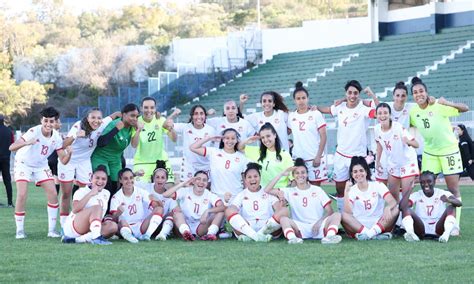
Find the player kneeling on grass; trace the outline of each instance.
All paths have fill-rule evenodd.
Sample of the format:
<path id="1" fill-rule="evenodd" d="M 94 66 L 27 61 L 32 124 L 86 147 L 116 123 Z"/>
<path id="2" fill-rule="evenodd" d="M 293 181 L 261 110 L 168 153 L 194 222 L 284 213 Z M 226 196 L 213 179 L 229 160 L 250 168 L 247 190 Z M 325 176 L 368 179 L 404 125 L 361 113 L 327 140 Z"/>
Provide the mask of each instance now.
<path id="1" fill-rule="evenodd" d="M 284 234 L 290 244 L 302 243 L 304 239 L 321 239 L 321 243 L 326 244 L 335 244 L 340 242 L 342 238 L 337 234 L 341 219 L 341 214 L 332 210 L 331 205 L 331 201 L 327 194 L 318 186 L 312 185 L 308 179 L 308 170 L 304 160 L 298 157 L 295 161 L 295 166 L 287 169 L 275 177 L 265 188 L 265 192 L 270 193 L 282 199 L 286 199 L 290 207 L 291 213 L 291 219 L 283 215 L 280 219 L 280 223 Z M 296 181 L 296 187 L 276 189 L 274 187 L 277 182 L 284 176 L 288 176 L 291 172 Z"/>
<path id="2" fill-rule="evenodd" d="M 353 236 L 358 240 L 369 240 L 371 239 L 384 240 L 392 238 L 391 230 L 399 214 L 399 210 L 396 201 L 387 188 L 383 183 L 371 181 L 371 173 L 365 158 L 360 156 L 356 156 L 351 159 L 349 171 L 351 181 L 354 185 L 347 182 L 344 197 L 344 210 L 342 216 L 342 224 L 348 235 Z"/>
<path id="3" fill-rule="evenodd" d="M 254 163 L 249 163 L 244 173 L 244 180 L 246 188 L 235 197 L 231 202 L 230 206 L 225 211 L 227 219 L 233 228 L 238 240 L 245 241 L 260 241 L 265 242 L 271 240 L 272 236 L 270 233 L 277 235 L 281 234 L 279 222 L 275 221 L 280 219 L 277 212 L 281 212 L 282 206 L 278 199 L 264 191 L 260 185 L 261 177 L 260 173 L 261 165 Z"/>
<path id="4" fill-rule="evenodd" d="M 150 241 L 151 237 L 163 220 L 163 208 L 160 201 L 156 200 L 150 199 L 149 194 L 146 190 L 134 186 L 134 175 L 131 169 L 125 168 L 118 172 L 119 181 L 122 186 L 121 189 L 114 194 L 111 201 L 110 211 L 114 219 L 118 221 L 120 230 L 120 235 L 126 240 L 132 243 L 138 243 L 138 240 Z M 149 207 L 154 208 L 147 215 Z"/>
<path id="5" fill-rule="evenodd" d="M 223 201 L 215 194 L 207 190 L 208 182 L 208 176 L 206 172 L 202 171 L 197 171 L 192 179 L 179 183 L 163 193 L 163 197 L 167 198 L 171 197 L 179 202 L 179 207 L 175 208 L 173 216 L 175 225 L 178 229 L 178 233 L 187 241 L 195 241 L 194 235 L 201 236 L 200 240 L 217 240 L 216 234 L 218 233 L 219 227 L 223 220 L 225 207 Z"/>
<path id="6" fill-rule="evenodd" d="M 110 195 L 109 191 L 103 189 L 107 183 L 107 175 L 105 166 L 100 166 L 93 172 L 91 186 L 79 188 L 74 194 L 73 199 L 72 211 L 65 220 L 63 228 L 64 234 L 62 241 L 64 243 L 80 243 L 89 242 L 93 244 L 107 245 L 112 243 L 104 239 L 115 235 L 118 230 L 117 224 L 111 220 L 103 219 L 106 212 Z"/>
<path id="7" fill-rule="evenodd" d="M 171 198 L 164 198 L 163 193 L 167 190 L 166 187 L 168 183 L 168 177 L 169 177 L 165 161 L 159 160 L 156 163 L 156 168 L 152 174 L 152 182 L 147 190 L 154 200 L 159 200 L 163 207 L 163 215 L 165 219 L 162 224 L 160 229 L 158 228 L 159 233 L 154 239 L 159 240 L 165 241 L 170 233 L 174 226 L 173 221 L 173 210 L 178 206 L 176 201 Z M 149 208 L 150 213 L 154 209 Z"/>
<path id="8" fill-rule="evenodd" d="M 439 236 L 439 241 L 444 243 L 448 242 L 451 232 L 455 226 L 456 222 L 455 214 L 456 212 L 455 207 L 463 206 L 461 201 L 455 197 L 451 192 L 436 188 L 435 187 L 436 178 L 433 172 L 428 171 L 424 171 L 420 177 L 421 190 L 411 194 L 410 196 L 404 196 L 400 204 L 402 210 L 403 218 L 402 222 L 405 228 L 406 232 L 404 236 L 406 240 L 410 242 L 422 239 L 428 235 L 434 235 Z M 412 206 L 416 206 L 414 210 L 411 209 Z"/>
<path id="9" fill-rule="evenodd" d="M 33 181 L 44 189 L 47 198 L 48 230 L 48 237 L 60 237 L 60 234 L 55 231 L 59 205 L 55 186 L 54 177 L 49 167 L 47 158 L 55 151 L 57 152 L 59 159 L 63 164 L 67 164 L 70 159 L 72 151 L 70 146 L 66 150 L 62 148 L 62 139 L 60 135 L 53 127 L 59 117 L 59 112 L 51 106 L 41 111 L 41 124 L 29 129 L 21 138 L 10 145 L 9 150 L 18 152 L 15 157 L 14 174 L 17 190 L 17 197 L 15 209 L 16 239 L 25 239 L 24 226 L 26 204 L 28 189 L 28 183 Z"/>

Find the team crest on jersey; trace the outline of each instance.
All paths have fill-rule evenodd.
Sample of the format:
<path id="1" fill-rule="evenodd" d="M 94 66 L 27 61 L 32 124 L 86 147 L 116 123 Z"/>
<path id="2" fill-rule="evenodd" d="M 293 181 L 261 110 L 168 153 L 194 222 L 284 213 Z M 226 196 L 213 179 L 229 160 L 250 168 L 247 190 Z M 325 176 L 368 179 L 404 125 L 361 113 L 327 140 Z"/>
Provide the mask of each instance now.
<path id="1" fill-rule="evenodd" d="M 249 200 L 249 197 L 245 196 L 244 196 L 243 200 Z"/>
<path id="2" fill-rule="evenodd" d="M 155 130 L 159 130 L 160 126 L 159 125 L 155 125 L 154 129 L 155 127 Z"/>
<path id="3" fill-rule="evenodd" d="M 209 203 L 209 199 L 204 199 L 203 202 L 204 205 L 207 205 Z"/>
<path id="4" fill-rule="evenodd" d="M 140 201 L 141 200 L 141 196 L 139 195 L 137 195 L 135 199 L 137 200 L 135 201 Z"/>
<path id="5" fill-rule="evenodd" d="M 275 124 L 279 124 L 279 122 L 280 122 L 278 118 L 275 118 L 274 122 Z"/>
<path id="6" fill-rule="evenodd" d="M 402 113 L 405 115 L 406 115 L 408 111 L 405 109 L 404 109 Z"/>
<path id="7" fill-rule="evenodd" d="M 313 120 L 313 116 L 309 116 L 308 119 L 309 121 Z"/>
<path id="8" fill-rule="evenodd" d="M 298 194 L 299 193 L 295 192 L 294 191 L 293 196 L 298 196 Z"/>
<path id="9" fill-rule="evenodd" d="M 243 127 L 241 125 L 238 129 L 238 132 L 242 132 L 243 131 Z"/>
<path id="10" fill-rule="evenodd" d="M 190 198 L 192 197 L 188 195 L 187 198 L 189 200 L 193 200 Z"/>
<path id="11" fill-rule="evenodd" d="M 417 202 L 421 203 L 424 203 L 423 199 L 421 199 Z"/>
<path id="12" fill-rule="evenodd" d="M 224 129 L 226 128 L 225 125 L 221 125 L 221 128 Z"/>
<path id="13" fill-rule="evenodd" d="M 60 178 L 63 179 L 65 178 L 65 174 L 63 173 L 61 173 Z"/>
<path id="14" fill-rule="evenodd" d="M 216 155 L 219 157 L 223 157 L 224 156 L 220 153 Z"/>
<path id="15" fill-rule="evenodd" d="M 356 196 L 355 200 L 359 200 L 360 199 L 359 196 Z"/>
<path id="16" fill-rule="evenodd" d="M 192 134 L 193 133 L 192 130 L 188 130 L 188 134 Z"/>
<path id="17" fill-rule="evenodd" d="M 354 113 L 353 116 L 355 118 L 357 118 L 359 116 L 358 113 Z"/>
<path id="18" fill-rule="evenodd" d="M 297 121 L 297 119 L 295 118 L 293 118 L 292 121 Z"/>
<path id="19" fill-rule="evenodd" d="M 314 198 L 318 197 L 317 196 L 317 193 L 315 192 L 314 192 L 310 195 Z"/>
<path id="20" fill-rule="evenodd" d="M 259 124 L 264 124 L 264 122 L 263 121 L 259 121 Z"/>
<path id="21" fill-rule="evenodd" d="M 262 195 L 262 199 L 267 199 L 268 197 L 268 193 L 267 195 L 266 193 Z"/>
<path id="22" fill-rule="evenodd" d="M 377 193 L 376 192 L 372 192 L 372 197 L 376 197 L 377 195 Z"/>
<path id="23" fill-rule="evenodd" d="M 238 157 L 236 157 L 235 160 L 235 162 L 238 162 L 236 163 L 240 162 L 240 158 Z"/>
<path id="24" fill-rule="evenodd" d="M 439 198 L 435 198 L 434 201 L 434 203 L 438 203 L 439 202 Z"/>
<path id="25" fill-rule="evenodd" d="M 398 135 L 394 135 L 393 138 L 394 140 L 398 140 L 399 138 L 399 136 Z"/>
<path id="26" fill-rule="evenodd" d="M 433 116 L 433 112 L 430 111 L 428 114 L 428 116 L 432 117 Z"/>
<path id="27" fill-rule="evenodd" d="M 411 171 L 411 174 L 414 174 L 416 172 L 413 168 Z"/>
<path id="28" fill-rule="evenodd" d="M 392 170 L 391 168 L 389 171 L 390 174 L 393 174 L 394 172 L 393 168 Z"/>

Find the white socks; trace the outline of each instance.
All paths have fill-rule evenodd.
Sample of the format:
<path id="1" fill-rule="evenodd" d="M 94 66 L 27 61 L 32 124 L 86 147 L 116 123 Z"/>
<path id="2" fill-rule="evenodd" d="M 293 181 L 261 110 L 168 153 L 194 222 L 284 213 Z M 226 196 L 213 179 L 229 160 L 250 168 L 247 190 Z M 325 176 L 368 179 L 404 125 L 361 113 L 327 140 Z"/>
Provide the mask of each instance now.
<path id="1" fill-rule="evenodd" d="M 48 232 L 50 232 L 55 231 L 57 219 L 57 217 L 59 209 L 59 205 L 58 203 L 54 204 L 49 203 L 47 204 L 48 222 Z"/>
<path id="2" fill-rule="evenodd" d="M 16 230 L 17 233 L 23 231 L 24 231 L 24 225 L 25 213 L 24 211 L 22 212 L 15 212 L 15 216 Z"/>
<path id="3" fill-rule="evenodd" d="M 149 236 L 151 236 L 156 230 L 161 223 L 163 219 L 161 215 L 157 214 L 155 214 L 151 217 L 148 228 L 147 229 L 145 234 Z"/>
<path id="4" fill-rule="evenodd" d="M 101 227 L 102 225 L 101 220 L 97 219 L 95 219 L 90 223 L 90 227 L 89 227 L 91 234 L 92 239 L 98 238 L 101 234 Z"/>
<path id="5" fill-rule="evenodd" d="M 249 225 L 243 218 L 240 214 L 235 214 L 230 216 L 228 220 L 231 225 L 234 229 L 235 230 L 244 234 L 256 241 L 257 241 L 257 234 Z"/>

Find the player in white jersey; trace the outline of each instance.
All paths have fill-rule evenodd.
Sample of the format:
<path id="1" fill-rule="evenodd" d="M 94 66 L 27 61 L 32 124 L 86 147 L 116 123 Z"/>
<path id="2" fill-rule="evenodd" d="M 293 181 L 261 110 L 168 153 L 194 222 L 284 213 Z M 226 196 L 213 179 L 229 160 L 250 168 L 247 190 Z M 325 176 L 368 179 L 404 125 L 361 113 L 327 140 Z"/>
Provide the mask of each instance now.
<path id="1" fill-rule="evenodd" d="M 364 157 L 356 156 L 351 159 L 350 169 L 351 177 L 351 181 L 354 185 L 347 183 L 345 190 L 344 201 L 344 210 L 342 216 L 342 224 L 348 235 L 354 237 L 358 240 L 367 240 L 374 239 L 383 240 L 392 238 L 391 231 L 399 214 L 399 210 L 396 201 L 390 193 L 387 187 L 382 183 L 371 180 L 371 173 L 367 163 Z"/>
<path id="2" fill-rule="evenodd" d="M 313 185 L 308 182 L 308 170 L 303 159 L 299 158 L 295 160 L 295 166 L 287 169 L 274 178 L 265 189 L 265 191 L 279 197 L 280 199 L 288 202 L 291 211 L 290 214 L 291 218 L 286 215 L 281 213 L 280 223 L 284 234 L 290 244 L 295 244 L 302 243 L 304 239 L 321 239 L 321 244 L 338 244 L 343 238 L 337 234 L 339 226 L 341 222 L 341 214 L 332 210 L 331 205 L 331 201 L 327 194 L 318 186 Z M 296 181 L 296 187 L 275 189 L 274 187 L 281 177 L 290 174 L 291 171 Z"/>
<path id="3" fill-rule="evenodd" d="M 362 88 L 359 82 L 355 80 L 351 80 L 345 84 L 346 97 L 346 101 L 338 105 L 333 105 L 330 107 L 317 107 L 323 113 L 330 114 L 337 117 L 338 126 L 337 133 L 337 146 L 334 158 L 334 162 L 333 179 L 336 183 L 337 197 L 337 205 L 340 212 L 342 211 L 345 186 L 350 177 L 349 172 L 350 161 L 353 156 L 367 156 L 367 132 L 370 120 L 375 117 L 375 108 L 364 106 L 364 102 L 359 97 Z M 376 102 L 376 96 L 367 86 L 363 91 L 370 96 Z"/>
<path id="4" fill-rule="evenodd" d="M 224 116 L 220 117 L 208 118 L 207 122 L 210 126 L 214 127 L 217 132 L 219 132 L 229 128 L 235 129 L 239 134 L 242 140 L 246 139 L 254 135 L 256 131 L 250 123 L 250 122 L 244 119 L 237 106 L 235 101 L 229 101 L 224 104 Z M 215 110 L 212 109 L 207 112 L 209 113 L 215 113 Z"/>
<path id="5" fill-rule="evenodd" d="M 244 116 L 251 124 L 257 133 L 266 122 L 271 123 L 275 129 L 282 143 L 282 148 L 289 153 L 288 130 L 288 114 L 289 110 L 285 104 L 282 96 L 276 92 L 272 91 L 267 91 L 261 94 L 260 103 L 263 111 Z M 240 111 L 243 113 L 245 103 L 248 99 L 247 95 L 244 94 L 240 96 Z"/>
<path id="6" fill-rule="evenodd" d="M 156 168 L 153 173 L 150 186 L 147 190 L 154 200 L 159 200 L 163 207 L 163 214 L 164 220 L 162 224 L 158 227 L 157 232 L 159 231 L 159 234 L 156 235 L 155 239 L 165 241 L 173 228 L 173 211 L 178 205 L 176 201 L 171 198 L 166 198 L 162 195 L 166 190 L 168 182 L 169 175 L 165 161 L 158 160 L 156 164 Z M 152 209 L 148 207 L 149 213 L 151 213 Z"/>
<path id="7" fill-rule="evenodd" d="M 94 150 L 97 145 L 97 141 L 105 127 L 114 119 L 120 116 L 121 112 L 116 112 L 102 120 L 102 112 L 97 108 L 92 108 L 82 120 L 74 123 L 63 142 L 63 147 L 71 146 L 73 151 L 70 160 L 67 164 L 58 163 L 58 177 L 61 187 L 60 220 L 61 227 L 64 223 L 65 218 L 69 215 L 71 196 L 74 182 L 79 187 L 84 187 L 90 183 L 90 179 L 93 171 L 91 161 L 91 157 Z"/>
<path id="8" fill-rule="evenodd" d="M 280 226 L 278 221 L 281 217 L 278 212 L 282 212 L 282 205 L 277 198 L 265 192 L 262 188 L 260 181 L 260 175 L 261 165 L 254 163 L 249 163 L 244 173 L 245 185 L 245 189 L 234 198 L 225 212 L 228 221 L 234 230 L 238 240 L 243 241 L 249 241 L 253 240 L 259 242 L 263 242 L 271 240 L 272 234 L 276 236 L 281 234 Z"/>
<path id="9" fill-rule="evenodd" d="M 91 178 L 91 182 L 90 186 L 79 188 L 75 193 L 73 199 L 72 211 L 65 220 L 63 227 L 64 234 L 62 238 L 62 243 L 82 243 L 89 242 L 93 244 L 107 245 L 112 243 L 104 239 L 110 237 L 117 233 L 118 229 L 117 223 L 113 222 L 110 218 L 104 218 L 110 196 L 110 192 L 104 189 L 107 182 L 107 173 L 105 167 L 100 166 L 94 172 Z"/>
<path id="10" fill-rule="evenodd" d="M 293 159 L 302 158 L 306 163 L 308 170 L 308 177 L 311 184 L 320 186 L 321 182 L 327 180 L 327 174 L 328 174 L 326 157 L 324 153 L 325 151 L 327 137 L 326 130 L 326 123 L 322 114 L 317 110 L 311 110 L 309 104 L 309 94 L 301 82 L 297 82 L 293 94 L 293 98 L 297 107 L 296 111 L 290 113 L 288 119 L 288 126 L 291 130 L 293 137 L 294 144 L 292 152 Z"/>
<path id="11" fill-rule="evenodd" d="M 132 169 L 125 168 L 119 171 L 119 181 L 122 186 L 112 197 L 110 207 L 110 212 L 115 220 L 118 221 L 120 234 L 123 238 L 132 243 L 138 243 L 138 240 L 150 241 L 151 237 L 163 220 L 163 208 L 159 200 L 150 199 L 149 193 L 145 190 L 134 186 L 134 175 Z M 148 210 L 149 207 L 153 208 L 150 213 Z"/>
<path id="12" fill-rule="evenodd" d="M 190 150 L 189 146 L 197 141 L 207 137 L 212 137 L 216 135 L 215 129 L 212 127 L 206 124 L 206 109 L 200 105 L 196 105 L 191 108 L 189 123 L 174 123 L 174 130 L 181 135 L 183 142 L 183 161 L 181 171 L 181 180 L 186 180 L 192 177 L 196 171 L 201 170 L 209 172 L 209 158 L 201 156 L 194 153 Z M 209 142 L 206 146 L 213 146 Z"/>
<path id="13" fill-rule="evenodd" d="M 409 196 L 404 196 L 400 204 L 403 215 L 403 222 L 406 232 L 404 236 L 407 241 L 418 241 L 430 235 L 434 235 L 439 236 L 439 242 L 447 243 L 451 233 L 456 224 L 456 220 L 455 216 L 456 212 L 455 208 L 462 206 L 462 202 L 450 192 L 442 189 L 435 188 L 436 178 L 432 172 L 424 171 L 420 176 L 420 183 L 421 189 Z M 414 205 L 415 209 L 411 209 Z"/>
<path id="14" fill-rule="evenodd" d="M 385 103 L 380 103 L 376 108 L 378 124 L 374 127 L 374 133 L 377 146 L 377 171 L 387 170 L 389 174 L 388 179 L 388 187 L 395 199 L 399 202 L 399 190 L 402 189 L 402 194 L 410 193 L 416 177 L 419 173 L 415 148 L 417 148 L 418 144 L 414 137 L 398 122 L 392 121 L 391 116 L 391 109 L 389 105 Z M 383 168 L 380 159 L 382 152 L 386 159 L 386 169 Z"/>
<path id="15" fill-rule="evenodd" d="M 219 227 L 223 220 L 225 207 L 222 200 L 215 194 L 207 190 L 208 182 L 208 176 L 206 172 L 202 171 L 197 171 L 193 178 L 182 182 L 174 186 L 163 193 L 164 197 L 168 198 L 172 197 L 173 199 L 178 201 L 180 210 L 174 210 L 174 219 L 175 225 L 178 229 L 178 233 L 187 241 L 195 241 L 194 235 L 198 236 L 202 240 L 208 240 L 213 241 L 217 240 L 217 235 Z"/>
<path id="16" fill-rule="evenodd" d="M 190 146 L 191 151 L 199 155 L 209 158 L 211 171 L 210 172 L 210 177 L 212 181 L 211 186 L 211 191 L 221 198 L 226 204 L 234 197 L 243 190 L 242 181 L 242 174 L 245 170 L 248 161 L 244 154 L 238 151 L 239 135 L 235 129 L 225 129 L 222 133 L 222 137 L 218 136 L 214 137 L 208 137 L 198 141 Z M 219 140 L 219 148 L 206 147 L 202 146 L 211 141 L 212 140 Z"/>
<path id="17" fill-rule="evenodd" d="M 48 166 L 48 158 L 55 150 L 58 154 L 58 158 L 62 163 L 67 164 L 71 156 L 72 151 L 70 147 L 62 149 L 62 139 L 59 133 L 52 128 L 60 113 L 52 107 L 47 107 L 40 112 L 41 116 L 41 124 L 30 129 L 18 140 L 8 147 L 10 151 L 17 151 L 15 158 L 14 172 L 14 176 L 16 183 L 17 195 L 15 211 L 16 231 L 16 238 L 21 239 L 26 238 L 24 231 L 25 208 L 26 204 L 28 183 L 32 181 L 41 186 L 45 191 L 48 203 L 47 207 L 48 217 L 48 237 L 61 237 L 55 230 L 59 204 L 53 176 Z"/>

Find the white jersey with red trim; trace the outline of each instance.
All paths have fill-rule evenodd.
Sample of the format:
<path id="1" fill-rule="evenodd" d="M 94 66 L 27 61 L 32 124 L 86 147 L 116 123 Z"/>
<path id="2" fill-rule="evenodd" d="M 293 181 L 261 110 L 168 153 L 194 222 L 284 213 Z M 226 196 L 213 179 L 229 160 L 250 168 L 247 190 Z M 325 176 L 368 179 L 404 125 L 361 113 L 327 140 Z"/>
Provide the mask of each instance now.
<path id="1" fill-rule="evenodd" d="M 321 139 L 319 131 L 321 128 L 326 126 L 325 120 L 322 114 L 318 110 L 314 110 L 301 114 L 296 111 L 289 114 L 288 121 L 288 126 L 292 131 L 294 146 L 292 152 L 293 158 L 302 158 L 305 160 L 310 160 L 314 159 L 318 151 Z"/>
<path id="2" fill-rule="evenodd" d="M 200 129 L 195 128 L 192 123 L 175 123 L 174 128 L 176 132 L 182 134 L 183 144 L 183 155 L 184 163 L 192 166 L 195 171 L 200 170 L 209 171 L 209 160 L 207 157 L 203 157 L 194 153 L 190 149 L 190 145 L 206 137 L 212 137 L 216 135 L 215 129 L 208 125 L 204 125 L 204 127 Z M 212 142 L 208 142 L 203 146 L 210 147 L 215 144 Z"/>
<path id="3" fill-rule="evenodd" d="M 410 125 L 410 119 L 409 115 L 410 109 L 416 104 L 414 103 L 405 103 L 403 109 L 399 111 L 395 110 L 394 106 L 394 102 L 387 102 L 391 109 L 391 116 L 392 120 L 401 124 L 405 129 L 409 129 Z"/>
<path id="4" fill-rule="evenodd" d="M 91 197 L 88 201 L 84 207 L 84 209 L 92 207 L 97 205 L 101 206 L 102 210 L 102 218 L 104 217 L 107 211 L 108 203 L 110 197 L 110 193 L 107 189 L 103 189 L 96 195 Z M 73 198 L 73 202 L 82 200 L 91 190 L 89 187 L 84 187 L 80 188 L 74 193 Z M 75 215 L 71 211 L 70 215 Z"/>
<path id="5" fill-rule="evenodd" d="M 210 174 L 211 184 L 211 191 L 216 194 L 221 198 L 223 198 L 225 193 L 228 192 L 232 193 L 232 196 L 236 196 L 243 189 L 242 178 L 242 173 L 245 171 L 248 160 L 242 152 L 228 153 L 222 149 L 207 147 L 205 149 L 205 156 L 209 157 L 211 168 Z"/>
<path id="6" fill-rule="evenodd" d="M 90 159 L 95 148 L 96 148 L 98 139 L 101 135 L 106 126 L 112 121 L 112 117 L 105 117 L 102 122 L 98 129 L 92 131 L 88 137 L 77 137 L 74 141 L 71 146 L 73 151 L 69 163 L 76 164 L 82 162 L 90 162 Z M 77 121 L 71 128 L 66 137 L 74 137 L 80 129 L 81 121 Z"/>
<path id="7" fill-rule="evenodd" d="M 145 190 L 134 186 L 134 190 L 131 196 L 125 196 L 122 188 L 112 196 L 110 207 L 110 212 L 113 214 L 118 210 L 119 206 L 123 205 L 124 211 L 119 217 L 119 221 L 123 220 L 131 224 L 141 222 L 147 217 L 148 209 L 151 204 L 149 197 L 149 193 Z"/>
<path id="8" fill-rule="evenodd" d="M 330 108 L 332 116 L 337 116 L 338 127 L 337 130 L 337 147 L 336 151 L 347 157 L 358 156 L 367 156 L 367 131 L 370 123 L 370 119 L 375 117 L 375 109 L 364 105 L 361 100 L 355 108 L 348 108 L 346 102 L 344 102 L 337 106 L 332 105 Z"/>
<path id="9" fill-rule="evenodd" d="M 41 124 L 31 128 L 20 137 L 27 142 L 33 139 L 36 140 L 35 144 L 25 146 L 19 149 L 16 154 L 15 159 L 15 163 L 22 163 L 30 167 L 38 167 L 36 168 L 48 167 L 48 162 L 47 158 L 55 151 L 62 149 L 63 140 L 60 135 L 56 130 L 52 130 L 52 133 L 50 137 L 45 137 L 42 133 L 42 128 Z"/>
<path id="10" fill-rule="evenodd" d="M 288 113 L 281 110 L 274 110 L 272 115 L 268 117 L 264 115 L 264 112 L 258 112 L 248 115 L 245 117 L 251 124 L 254 128 L 257 133 L 264 124 L 268 122 L 274 127 L 280 139 L 282 148 L 288 152 L 289 152 L 288 135 L 287 124 L 288 126 Z"/>
<path id="11" fill-rule="evenodd" d="M 387 187 L 383 183 L 370 181 L 368 183 L 368 188 L 366 191 L 362 191 L 358 188 L 357 184 L 353 185 L 350 189 L 348 197 L 352 205 L 353 216 L 358 219 L 359 218 L 365 219 L 374 217 L 375 218 L 380 218 L 383 214 L 383 212 L 385 205 L 384 197 L 390 193 Z"/>
<path id="12" fill-rule="evenodd" d="M 246 188 L 241 192 L 232 200 L 231 205 L 233 205 L 240 209 L 239 213 L 245 220 L 249 221 L 259 221 L 261 220 L 265 221 L 269 219 L 273 214 L 273 204 L 279 200 L 277 198 L 267 193 L 262 189 L 256 192 L 251 192 Z"/>
<path id="13" fill-rule="evenodd" d="M 413 163 L 417 164 L 417 157 L 416 152 L 414 148 L 409 146 L 402 141 L 404 137 L 409 140 L 414 140 L 414 138 L 399 122 L 392 121 L 392 126 L 390 130 L 385 132 L 383 132 L 380 124 L 375 125 L 374 130 L 375 139 L 382 146 L 383 152 L 386 158 L 389 165 L 394 166 L 400 167 L 409 164 Z"/>
<path id="14" fill-rule="evenodd" d="M 205 210 L 216 207 L 218 203 L 222 201 L 216 194 L 212 193 L 206 189 L 201 196 L 196 195 L 193 191 L 193 187 L 186 187 L 178 190 L 173 196 L 174 200 L 178 201 L 180 207 L 184 215 L 187 222 L 190 223 L 199 222 L 200 219 Z"/>
<path id="15" fill-rule="evenodd" d="M 427 197 L 421 189 L 418 191 L 410 195 L 409 200 L 411 206 L 415 206 L 415 211 L 416 215 L 429 224 L 432 223 L 436 223 L 442 216 L 446 209 L 446 204 L 440 198 L 444 195 L 447 197 L 453 196 L 451 192 L 438 188 L 434 188 L 434 193 L 432 197 Z"/>
<path id="16" fill-rule="evenodd" d="M 291 209 L 291 218 L 296 221 L 313 224 L 321 219 L 324 214 L 325 208 L 326 206 L 330 206 L 331 201 L 327 194 L 319 187 L 311 184 L 307 190 L 301 190 L 296 187 L 289 188 L 285 188 L 279 189 L 284 193 L 285 197 L 289 204 Z"/>
<path id="17" fill-rule="evenodd" d="M 255 131 L 253 127 L 250 123 L 250 122 L 245 119 L 241 118 L 239 118 L 237 122 L 233 123 L 229 122 L 225 116 L 223 117 L 219 117 L 207 119 L 207 123 L 211 126 L 215 128 L 215 129 L 218 135 L 219 134 L 226 129 L 231 128 L 235 129 L 239 134 L 240 136 L 240 140 L 245 140 L 255 134 Z"/>

